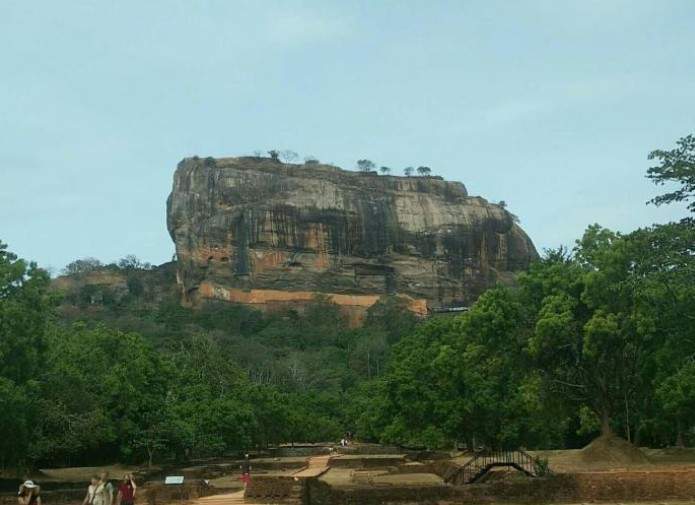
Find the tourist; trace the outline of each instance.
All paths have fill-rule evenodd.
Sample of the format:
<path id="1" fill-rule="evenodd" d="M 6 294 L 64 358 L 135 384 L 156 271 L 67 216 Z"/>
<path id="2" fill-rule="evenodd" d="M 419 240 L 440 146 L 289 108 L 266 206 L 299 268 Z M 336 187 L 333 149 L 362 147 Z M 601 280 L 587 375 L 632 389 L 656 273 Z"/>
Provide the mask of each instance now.
<path id="1" fill-rule="evenodd" d="M 108 472 L 104 471 L 100 473 L 100 474 L 98 483 L 94 495 L 92 505 L 114 505 L 114 487 L 108 479 Z"/>
<path id="2" fill-rule="evenodd" d="M 121 483 L 118 485 L 117 505 L 133 505 L 137 487 L 133 479 L 132 474 L 125 474 Z"/>
<path id="3" fill-rule="evenodd" d="M 245 458 L 240 466 L 242 473 L 241 479 L 244 484 L 244 488 L 248 487 L 250 480 L 250 475 L 251 467 L 250 463 L 249 454 L 245 454 Z"/>
<path id="4" fill-rule="evenodd" d="M 18 501 L 19 505 L 41 505 L 40 487 L 31 480 L 27 480 L 19 487 L 18 497 Z"/>
<path id="5" fill-rule="evenodd" d="M 93 476 L 88 487 L 87 493 L 81 505 L 93 505 L 95 500 L 96 491 L 99 485 L 99 477 Z"/>

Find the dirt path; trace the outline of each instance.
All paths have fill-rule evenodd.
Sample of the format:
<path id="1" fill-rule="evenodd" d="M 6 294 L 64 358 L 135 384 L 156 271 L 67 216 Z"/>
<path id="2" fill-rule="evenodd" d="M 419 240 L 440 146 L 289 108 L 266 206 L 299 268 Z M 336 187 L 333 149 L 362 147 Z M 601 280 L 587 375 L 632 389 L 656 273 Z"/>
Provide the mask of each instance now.
<path id="1" fill-rule="evenodd" d="M 307 467 L 293 474 L 296 478 L 311 478 L 320 476 L 329 469 L 328 463 L 332 457 L 331 455 L 326 455 L 322 456 L 316 456 L 309 459 Z"/>
<path id="2" fill-rule="evenodd" d="M 253 503 L 244 499 L 244 490 L 243 490 L 232 493 L 213 495 L 197 499 L 190 505 L 230 505 L 248 504 Z"/>

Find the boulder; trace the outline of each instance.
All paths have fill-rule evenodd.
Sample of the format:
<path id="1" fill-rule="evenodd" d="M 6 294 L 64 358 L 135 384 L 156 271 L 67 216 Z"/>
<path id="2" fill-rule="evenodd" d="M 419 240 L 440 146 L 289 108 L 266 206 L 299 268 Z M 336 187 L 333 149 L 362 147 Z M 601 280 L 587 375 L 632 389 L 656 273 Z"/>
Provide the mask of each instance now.
<path id="1" fill-rule="evenodd" d="M 498 283 L 512 284 L 515 272 L 523 270 L 538 256 L 533 244 L 508 211 L 468 192 L 463 184 L 432 177 L 403 177 L 354 172 L 323 164 L 292 165 L 265 158 L 245 157 L 213 159 L 183 159 L 175 170 L 173 188 L 167 203 L 167 225 L 176 248 L 178 276 L 184 302 L 194 305 L 209 298 L 247 304 L 263 309 L 303 305 L 313 300 L 317 294 L 326 296 L 358 319 L 382 296 L 395 295 L 404 298 L 412 310 L 423 315 L 431 308 L 468 306 L 486 289 Z"/>

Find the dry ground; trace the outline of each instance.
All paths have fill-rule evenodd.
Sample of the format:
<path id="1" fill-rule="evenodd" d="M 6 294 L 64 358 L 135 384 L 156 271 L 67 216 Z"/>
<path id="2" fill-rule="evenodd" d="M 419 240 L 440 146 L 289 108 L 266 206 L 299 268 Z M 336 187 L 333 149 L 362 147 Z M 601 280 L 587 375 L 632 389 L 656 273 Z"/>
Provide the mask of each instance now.
<path id="1" fill-rule="evenodd" d="M 423 486 L 439 485 L 443 484 L 442 479 L 437 475 L 430 473 L 391 473 L 386 469 L 379 469 L 363 470 L 347 468 L 332 468 L 319 479 L 333 487 L 369 486 L 390 485 Z"/>
<path id="2" fill-rule="evenodd" d="M 49 469 L 41 469 L 36 477 L 37 480 L 50 481 L 54 481 L 77 482 L 81 481 L 88 482 L 92 476 L 96 475 L 103 471 L 108 472 L 111 479 L 116 480 L 122 478 L 124 474 L 138 471 L 137 467 L 116 464 L 112 465 L 93 467 L 80 467 Z"/>
<path id="3" fill-rule="evenodd" d="M 583 449 L 561 450 L 529 451 L 530 454 L 542 458 L 547 458 L 552 471 L 556 473 L 569 473 L 607 471 L 638 471 L 691 469 L 695 467 L 695 448 L 667 448 L 661 449 L 637 448 L 617 437 L 599 437 Z M 452 459 L 458 464 L 462 465 L 471 459 L 471 455 L 464 453 Z"/>
<path id="4" fill-rule="evenodd" d="M 610 439 L 599 439 L 582 450 L 563 450 L 537 451 L 530 454 L 548 459 L 552 471 L 556 473 L 575 473 L 598 472 L 596 478 L 615 472 L 618 480 L 620 471 L 647 472 L 643 477 L 648 479 L 651 471 L 654 479 L 661 479 L 658 473 L 664 471 L 691 474 L 695 469 L 695 448 L 637 449 L 620 440 Z M 409 463 L 405 472 L 394 473 L 387 468 L 352 468 L 335 466 L 319 478 L 331 486 L 344 487 L 421 486 L 425 487 L 442 484 L 441 478 L 431 473 L 424 473 L 420 463 Z M 99 467 L 85 467 L 41 470 L 34 478 L 41 481 L 87 482 L 91 476 L 105 470 L 109 472 L 112 479 L 117 479 L 125 473 L 137 470 L 124 465 L 110 465 Z M 290 474 L 297 471 L 297 463 L 308 460 L 307 456 L 286 458 L 268 458 L 256 461 L 258 474 Z M 231 468 L 222 477 L 208 476 L 211 485 L 224 492 L 242 489 L 238 471 Z M 666 500 L 660 501 L 631 502 L 637 505 L 695 505 L 695 500 L 685 501 Z M 383 459 L 385 455 L 343 455 L 338 458 L 372 461 Z M 470 459 L 470 455 L 463 454 L 453 459 L 459 464 L 463 464 Z M 453 501 L 440 503 L 442 505 L 459 505 Z M 618 502 L 603 502 L 607 505 L 618 505 Z M 384 466 L 398 466 L 397 461 Z"/>
<path id="5" fill-rule="evenodd" d="M 609 450 L 600 457 L 585 449 L 569 450 L 537 451 L 532 453 L 537 456 L 547 458 L 551 469 L 558 473 L 570 473 L 592 471 L 643 470 L 685 469 L 695 467 L 695 448 L 639 449 L 645 458 L 640 461 L 636 461 L 629 457 L 625 458 L 620 454 L 613 454 Z"/>

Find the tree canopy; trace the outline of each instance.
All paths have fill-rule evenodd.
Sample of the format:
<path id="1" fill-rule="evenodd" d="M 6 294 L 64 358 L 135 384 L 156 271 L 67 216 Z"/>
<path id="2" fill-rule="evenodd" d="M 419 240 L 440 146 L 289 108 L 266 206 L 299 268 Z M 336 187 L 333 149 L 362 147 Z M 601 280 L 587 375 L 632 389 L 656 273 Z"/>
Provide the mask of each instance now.
<path id="1" fill-rule="evenodd" d="M 695 199 L 695 135 L 691 134 L 678 140 L 676 149 L 667 150 L 654 150 L 649 155 L 649 160 L 657 160 L 658 164 L 648 169 L 647 176 L 654 183 L 661 186 L 667 185 L 671 186 L 675 184 L 677 188 L 651 199 L 649 203 L 657 205 L 668 204 L 675 202 L 687 202 Z M 691 212 L 695 212 L 695 200 L 688 204 L 688 208 Z"/>
<path id="2" fill-rule="evenodd" d="M 375 163 L 370 160 L 366 159 L 361 159 L 357 161 L 357 168 L 362 172 L 369 172 L 375 170 L 376 167 Z"/>
<path id="3" fill-rule="evenodd" d="M 354 431 L 363 440 L 441 449 L 455 445 L 540 448 L 579 447 L 598 434 L 618 434 L 639 445 L 695 444 L 695 221 L 686 219 L 620 234 L 593 223 L 571 248 L 549 249 L 510 285 L 488 289 L 465 313 L 416 319 L 402 298 L 387 295 L 369 309 L 362 326 L 355 328 L 328 298 L 319 296 L 304 309 L 265 314 L 245 306 L 211 302 L 195 309 L 180 305 L 172 265 L 153 267 L 130 256 L 108 266 L 94 259 L 76 260 L 66 268 L 59 296 L 45 271 L 12 253 L 0 242 L 0 432 L 13 434 L 0 440 L 1 468 L 51 464 L 94 464 L 108 462 L 161 462 L 218 456 L 290 441 L 324 441 L 338 438 L 344 431 Z M 658 151 L 651 157 L 662 162 L 648 173 L 656 182 L 682 182 L 679 190 L 654 199 L 658 205 L 690 199 L 693 140 L 691 135 L 679 141 L 676 151 Z M 112 285 L 99 281 L 104 278 L 121 279 Z"/>

